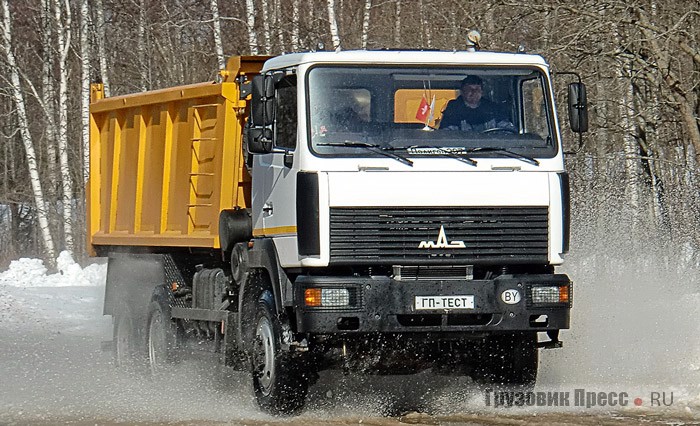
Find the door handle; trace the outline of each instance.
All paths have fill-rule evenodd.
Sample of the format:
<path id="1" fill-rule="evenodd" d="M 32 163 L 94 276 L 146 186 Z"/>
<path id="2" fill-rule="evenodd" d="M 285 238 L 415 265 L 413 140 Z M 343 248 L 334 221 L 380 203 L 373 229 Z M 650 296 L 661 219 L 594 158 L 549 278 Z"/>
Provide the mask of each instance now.
<path id="1" fill-rule="evenodd" d="M 273 207 L 272 203 L 265 203 L 262 209 L 263 213 L 270 215 L 272 215 L 273 211 Z"/>

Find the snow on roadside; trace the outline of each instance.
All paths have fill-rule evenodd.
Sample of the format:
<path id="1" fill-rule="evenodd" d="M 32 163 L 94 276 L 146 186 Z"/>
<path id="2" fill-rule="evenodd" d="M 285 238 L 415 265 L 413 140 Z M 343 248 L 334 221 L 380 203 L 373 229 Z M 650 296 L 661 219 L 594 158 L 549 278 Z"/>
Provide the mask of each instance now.
<path id="1" fill-rule="evenodd" d="M 83 269 L 73 259 L 69 252 L 62 250 L 56 261 L 58 273 L 47 275 L 48 270 L 40 259 L 22 258 L 11 262 L 8 270 L 0 273 L 0 286 L 5 285 L 17 287 L 58 287 L 81 286 L 103 286 L 106 278 L 106 265 L 92 264 Z"/>
<path id="2" fill-rule="evenodd" d="M 102 304 L 107 268 L 107 264 L 92 264 L 83 268 L 74 261 L 69 252 L 60 252 L 56 262 L 58 273 L 50 274 L 41 259 L 22 258 L 11 262 L 7 271 L 0 271 L 0 328 L 18 328 L 25 332 L 33 332 L 37 331 L 55 333 L 69 332 L 83 335 L 88 334 L 101 333 L 109 319 L 102 316 Z"/>

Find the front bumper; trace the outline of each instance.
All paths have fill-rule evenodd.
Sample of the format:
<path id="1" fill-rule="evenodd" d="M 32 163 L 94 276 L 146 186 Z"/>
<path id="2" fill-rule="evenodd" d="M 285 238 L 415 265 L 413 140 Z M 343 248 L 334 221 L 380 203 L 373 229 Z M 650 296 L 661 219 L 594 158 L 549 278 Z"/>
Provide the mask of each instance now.
<path id="1" fill-rule="evenodd" d="M 479 332 L 502 331 L 551 331 L 569 328 L 571 301 L 571 281 L 565 274 L 524 275 L 503 275 L 491 280 L 444 280 L 398 281 L 388 277 L 333 277 L 299 276 L 295 283 L 294 301 L 297 332 L 321 334 L 377 332 L 395 333 L 412 332 Z M 318 288 L 347 288 L 350 294 L 351 306 L 337 307 L 306 307 L 305 302 L 305 289 Z M 473 308 L 463 309 L 439 309 L 415 310 L 416 296 L 466 296 L 473 296 Z M 531 288 L 540 286 L 564 286 L 568 288 L 569 301 L 565 303 L 533 303 Z M 506 303 L 502 294 L 508 290 L 517 290 L 521 297 L 517 303 Z"/>

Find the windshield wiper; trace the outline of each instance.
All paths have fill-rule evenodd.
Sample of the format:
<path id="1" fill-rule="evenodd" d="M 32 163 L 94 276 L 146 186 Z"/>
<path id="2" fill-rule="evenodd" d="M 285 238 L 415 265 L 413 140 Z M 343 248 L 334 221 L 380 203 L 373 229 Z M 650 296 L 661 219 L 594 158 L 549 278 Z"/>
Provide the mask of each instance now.
<path id="1" fill-rule="evenodd" d="M 539 161 L 534 158 L 521 154 L 512 151 L 504 148 L 486 147 L 478 147 L 474 148 L 465 149 L 465 151 L 469 153 L 488 152 L 496 152 L 501 153 L 509 157 L 521 160 L 522 161 L 539 167 Z"/>
<path id="2" fill-rule="evenodd" d="M 414 162 L 391 151 L 395 150 L 390 147 L 383 147 L 379 145 L 364 142 L 350 141 L 345 141 L 343 142 L 326 142 L 318 143 L 315 145 L 322 146 L 340 147 L 357 148 L 363 148 L 380 154 L 412 167 Z"/>

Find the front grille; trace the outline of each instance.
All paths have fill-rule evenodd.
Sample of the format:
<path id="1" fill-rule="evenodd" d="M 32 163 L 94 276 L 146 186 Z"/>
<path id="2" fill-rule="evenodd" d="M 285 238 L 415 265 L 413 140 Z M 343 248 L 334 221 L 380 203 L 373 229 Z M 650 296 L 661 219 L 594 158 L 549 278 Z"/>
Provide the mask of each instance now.
<path id="1" fill-rule="evenodd" d="M 546 263 L 548 258 L 548 207 L 485 207 L 439 208 L 422 207 L 418 208 L 330 208 L 330 259 L 332 264 L 505 264 Z"/>
<path id="2" fill-rule="evenodd" d="M 394 279 L 398 281 L 445 280 L 459 280 L 461 281 L 473 279 L 473 265 L 415 265 L 409 266 L 393 265 L 393 273 Z"/>

